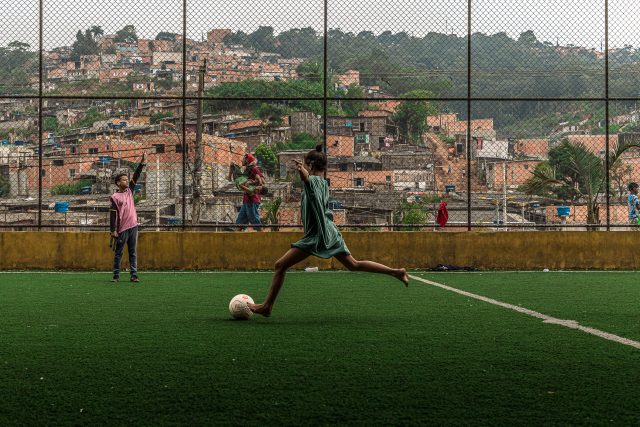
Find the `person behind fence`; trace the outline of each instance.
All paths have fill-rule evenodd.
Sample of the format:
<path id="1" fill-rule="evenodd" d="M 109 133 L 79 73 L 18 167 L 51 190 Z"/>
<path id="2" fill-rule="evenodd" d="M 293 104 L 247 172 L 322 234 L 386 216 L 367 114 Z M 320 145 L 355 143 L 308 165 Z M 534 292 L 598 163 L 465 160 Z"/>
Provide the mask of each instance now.
<path id="1" fill-rule="evenodd" d="M 261 224 L 258 210 L 261 202 L 260 194 L 263 190 L 265 181 L 262 173 L 257 165 L 257 159 L 250 153 L 246 153 L 243 158 L 242 164 L 245 168 L 244 174 L 237 174 L 238 169 L 231 165 L 228 178 L 233 181 L 243 192 L 243 203 L 239 213 L 236 219 L 236 224 L 241 225 L 247 224 L 256 225 Z"/>
<path id="2" fill-rule="evenodd" d="M 322 145 L 318 145 L 315 150 L 312 150 L 305 155 L 304 162 L 294 160 L 303 185 L 303 190 L 301 202 L 301 215 L 304 231 L 304 235 L 302 239 L 292 244 L 290 249 L 275 263 L 275 270 L 271 286 L 265 301 L 261 304 L 248 304 L 251 310 L 266 317 L 270 316 L 277 296 L 282 286 L 288 269 L 312 255 L 325 259 L 334 257 L 350 271 L 357 271 L 387 274 L 401 281 L 404 285 L 408 287 L 409 278 L 404 268 L 395 269 L 376 262 L 364 260 L 356 260 L 350 253 L 341 235 L 333 221 L 333 215 L 328 206 L 329 196 L 328 182 L 323 178 L 327 167 L 327 156 L 322 150 Z"/>
<path id="3" fill-rule="evenodd" d="M 640 210 L 640 201 L 638 195 L 639 185 L 635 182 L 631 182 L 628 186 L 629 194 L 627 199 L 628 207 L 628 217 L 630 225 L 639 225 L 638 216 Z"/>
<path id="4" fill-rule="evenodd" d="M 229 179 L 233 181 L 237 189 L 251 195 L 257 194 L 264 195 L 268 194 L 268 190 L 266 186 L 261 186 L 255 185 L 254 181 L 250 179 L 247 174 L 248 170 L 242 170 L 240 166 L 234 163 L 230 164 Z"/>
<path id="5" fill-rule="evenodd" d="M 117 187 L 117 191 L 110 197 L 111 204 L 110 213 L 110 227 L 112 239 L 115 239 L 114 252 L 114 261 L 112 282 L 119 282 L 121 261 L 125 244 L 127 245 L 130 267 L 130 282 L 139 282 L 137 266 L 137 252 L 138 222 L 134 199 L 134 193 L 136 184 L 145 165 L 145 154 L 143 154 L 139 164 L 131 180 L 127 173 L 118 173 L 115 177 L 115 183 Z"/>

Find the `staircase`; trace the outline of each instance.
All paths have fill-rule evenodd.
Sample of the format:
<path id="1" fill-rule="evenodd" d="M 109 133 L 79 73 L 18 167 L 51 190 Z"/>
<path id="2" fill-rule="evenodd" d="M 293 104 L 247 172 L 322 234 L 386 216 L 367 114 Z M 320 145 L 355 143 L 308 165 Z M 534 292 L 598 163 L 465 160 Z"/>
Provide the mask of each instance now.
<path id="1" fill-rule="evenodd" d="M 425 142 L 433 149 L 437 191 L 444 192 L 446 185 L 455 185 L 456 192 L 466 192 L 467 186 L 467 162 L 465 157 L 453 157 L 449 159 L 448 145 L 435 134 L 431 133 L 424 133 Z M 472 173 L 471 178 L 471 186 L 472 192 L 481 193 L 486 193 L 488 190 L 487 186 L 482 183 L 476 173 Z M 471 161 L 471 171 L 476 171 L 475 161 Z"/>

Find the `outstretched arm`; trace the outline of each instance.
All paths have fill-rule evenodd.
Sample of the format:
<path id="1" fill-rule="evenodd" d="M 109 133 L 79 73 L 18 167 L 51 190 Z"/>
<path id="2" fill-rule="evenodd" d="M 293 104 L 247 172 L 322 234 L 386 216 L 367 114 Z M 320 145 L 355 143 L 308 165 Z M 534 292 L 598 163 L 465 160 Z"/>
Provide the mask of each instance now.
<path id="1" fill-rule="evenodd" d="M 292 160 L 295 164 L 295 166 L 299 173 L 300 177 L 303 182 L 307 182 L 308 181 L 309 173 L 306 169 L 301 161 L 297 160 Z"/>
<path id="2" fill-rule="evenodd" d="M 142 156 L 136 171 L 134 173 L 133 177 L 129 184 L 131 191 L 135 191 L 135 186 L 145 165 L 146 154 L 144 152 Z"/>

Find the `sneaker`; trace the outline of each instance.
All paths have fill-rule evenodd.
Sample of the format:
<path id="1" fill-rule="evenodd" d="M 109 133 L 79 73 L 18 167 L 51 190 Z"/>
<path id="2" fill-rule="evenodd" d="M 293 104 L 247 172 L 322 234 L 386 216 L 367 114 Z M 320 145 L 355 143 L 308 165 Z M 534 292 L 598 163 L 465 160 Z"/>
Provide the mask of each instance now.
<path id="1" fill-rule="evenodd" d="M 131 282 L 135 282 L 136 283 L 140 281 L 138 277 L 136 276 L 131 276 L 130 280 Z"/>
<path id="2" fill-rule="evenodd" d="M 115 283 L 119 282 L 119 276 L 113 276 L 112 280 L 110 281 Z"/>

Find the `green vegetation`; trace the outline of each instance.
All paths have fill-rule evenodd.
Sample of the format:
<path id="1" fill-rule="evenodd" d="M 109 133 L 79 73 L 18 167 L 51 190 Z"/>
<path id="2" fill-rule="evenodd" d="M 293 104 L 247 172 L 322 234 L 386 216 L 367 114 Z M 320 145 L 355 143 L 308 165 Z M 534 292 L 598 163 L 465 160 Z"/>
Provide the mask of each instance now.
<path id="1" fill-rule="evenodd" d="M 269 224 L 273 225 L 278 224 L 278 212 L 280 207 L 282 203 L 282 200 L 279 196 L 271 200 L 263 200 L 261 207 L 261 211 L 263 212 L 262 220 L 263 224 Z M 278 231 L 278 227 L 274 227 L 272 231 Z"/>
<path id="2" fill-rule="evenodd" d="M 57 117 L 53 116 L 51 117 L 45 117 L 43 123 L 43 127 L 45 131 L 50 132 L 57 132 L 59 129 L 59 123 L 57 119 Z"/>
<path id="3" fill-rule="evenodd" d="M 400 211 L 395 213 L 396 216 L 395 223 L 405 224 L 415 226 L 402 227 L 400 231 L 418 231 L 422 226 L 426 225 L 429 216 L 427 212 L 430 208 L 425 200 L 417 200 L 413 202 L 402 201 Z"/>
<path id="4" fill-rule="evenodd" d="M 173 117 L 173 113 L 169 112 L 165 113 L 159 112 L 152 115 L 150 120 L 152 124 L 156 124 L 163 120 L 164 119 Z"/>
<path id="5" fill-rule="evenodd" d="M 575 144 L 565 140 L 549 151 L 549 160 L 542 162 L 536 166 L 531 177 L 521 188 L 526 194 L 553 197 L 566 201 L 572 201 L 585 200 L 587 205 L 587 224 L 600 224 L 600 217 L 598 196 L 606 191 L 605 174 L 605 159 L 597 156 L 581 143 Z M 620 167 L 620 160 L 623 153 L 632 148 L 639 148 L 640 144 L 634 143 L 625 145 L 618 145 L 615 152 L 609 153 L 608 160 L 611 169 L 616 170 Z"/>
<path id="6" fill-rule="evenodd" d="M 88 180 L 81 180 L 76 182 L 64 184 L 60 184 L 52 187 L 51 191 L 51 195 L 76 195 L 81 194 L 82 187 L 88 186 L 92 185 L 92 181 Z"/>
<path id="7" fill-rule="evenodd" d="M 258 160 L 263 167 L 266 172 L 270 175 L 275 175 L 278 169 L 278 159 L 272 147 L 265 144 L 259 144 L 256 148 L 255 155 Z"/>
<path id="8" fill-rule="evenodd" d="M 100 26 L 93 26 L 87 29 L 83 33 L 80 29 L 76 34 L 76 39 L 72 46 L 71 60 L 79 61 L 81 56 L 86 55 L 97 55 L 100 53 L 96 39 L 104 34 L 104 32 Z"/>
<path id="9" fill-rule="evenodd" d="M 305 133 L 302 133 L 295 135 L 290 143 L 278 143 L 275 148 L 276 152 L 287 150 L 310 150 L 314 148 L 321 143 L 321 138 L 316 138 L 309 134 Z"/>
<path id="10" fill-rule="evenodd" d="M 434 115 L 438 113 L 437 108 L 428 101 L 402 101 L 393 117 L 396 122 L 399 126 L 403 135 L 406 135 L 410 142 L 415 144 L 419 142 L 424 144 L 423 135 L 427 131 L 426 117 L 430 115 Z M 430 92 L 422 90 L 414 90 L 404 94 L 403 97 L 410 98 L 425 98 L 434 96 Z"/>
<path id="11" fill-rule="evenodd" d="M 96 107 L 90 107 L 86 112 L 85 116 L 77 122 L 77 127 L 92 127 L 95 122 L 106 119 L 106 117 L 100 113 Z"/>
<path id="12" fill-rule="evenodd" d="M 138 39 L 134 25 L 127 25 L 121 29 L 121 30 L 117 31 L 115 35 L 114 42 L 119 43 L 126 43 L 131 44 L 136 43 Z"/>
<path id="13" fill-rule="evenodd" d="M 6 47 L 0 47 L 0 95 L 19 94 L 24 94 L 36 92 L 30 86 L 30 76 L 37 73 L 38 65 L 38 53 L 28 50 L 32 47 L 29 44 L 17 41 L 9 42 Z"/>

